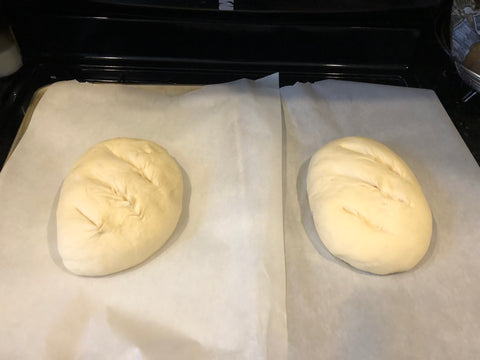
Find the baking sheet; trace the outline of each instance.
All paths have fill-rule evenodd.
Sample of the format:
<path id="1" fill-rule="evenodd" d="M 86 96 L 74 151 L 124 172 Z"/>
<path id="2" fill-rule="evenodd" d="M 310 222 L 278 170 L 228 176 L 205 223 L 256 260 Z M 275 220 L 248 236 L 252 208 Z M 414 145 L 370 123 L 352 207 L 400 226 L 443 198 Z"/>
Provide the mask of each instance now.
<path id="1" fill-rule="evenodd" d="M 277 75 L 256 81 L 240 80 L 233 83 L 207 86 L 184 93 L 155 91 L 121 85 L 60 82 L 49 87 L 37 105 L 27 130 L 0 174 L 0 358 L 11 359 L 106 359 L 281 359 L 286 357 L 285 281 L 282 217 L 281 147 L 282 143 L 281 108 Z M 177 229 L 165 246 L 144 264 L 118 274 L 99 278 L 78 277 L 69 273 L 63 268 L 56 249 L 56 204 L 63 179 L 77 158 L 96 142 L 119 136 L 149 139 L 165 147 L 182 167 L 185 185 L 184 209 Z"/>
<path id="2" fill-rule="evenodd" d="M 480 173 L 477 165 L 433 92 L 425 90 L 327 80 L 313 84 L 298 84 L 280 89 L 284 107 L 286 138 L 284 221 L 287 281 L 287 310 L 290 359 L 475 359 L 480 355 L 480 225 Z M 318 148 L 336 138 L 353 135 L 369 137 L 384 143 L 404 159 L 416 175 L 430 205 L 433 216 L 433 233 L 431 245 L 424 259 L 412 271 L 386 276 L 377 276 L 357 271 L 332 256 L 322 244 L 316 233 L 308 205 L 305 180 L 309 160 Z"/>

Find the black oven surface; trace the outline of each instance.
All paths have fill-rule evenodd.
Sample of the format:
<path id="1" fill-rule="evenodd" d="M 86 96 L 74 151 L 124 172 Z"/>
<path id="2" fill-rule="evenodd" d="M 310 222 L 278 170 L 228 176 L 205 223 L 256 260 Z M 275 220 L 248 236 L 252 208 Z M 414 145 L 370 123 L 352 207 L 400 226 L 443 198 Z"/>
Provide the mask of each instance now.
<path id="1" fill-rule="evenodd" d="M 291 10 L 291 2 L 279 1 L 273 9 L 269 2 L 235 1 L 235 9 L 218 10 L 219 2 L 203 1 L 185 1 L 180 8 L 175 1 L 163 2 L 169 6 L 154 6 L 155 1 L 105 1 L 86 1 L 74 6 L 62 4 L 40 4 L 30 1 L 6 2 L 3 7 L 22 51 L 24 66 L 18 73 L 0 80 L 0 163 L 2 167 L 33 93 L 39 88 L 56 81 L 75 79 L 82 81 L 130 83 L 201 84 L 224 82 L 244 77 L 258 78 L 275 72 L 279 73 L 281 86 L 306 81 L 312 82 L 328 78 L 434 89 L 476 160 L 480 163 L 479 127 L 480 101 L 477 95 L 465 103 L 461 100 L 469 90 L 459 78 L 448 56 L 444 53 L 435 36 L 436 26 L 440 21 L 448 21 L 450 2 L 430 0 L 415 2 L 377 1 L 356 2 L 357 7 L 344 10 L 349 1 L 345 0 L 343 8 L 328 2 L 301 1 Z"/>

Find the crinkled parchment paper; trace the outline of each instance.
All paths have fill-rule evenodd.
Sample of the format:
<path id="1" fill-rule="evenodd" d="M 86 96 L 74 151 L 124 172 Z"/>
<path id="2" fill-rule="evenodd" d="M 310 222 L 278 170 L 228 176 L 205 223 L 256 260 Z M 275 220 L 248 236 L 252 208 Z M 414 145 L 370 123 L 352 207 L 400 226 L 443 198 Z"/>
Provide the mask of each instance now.
<path id="1" fill-rule="evenodd" d="M 288 354 L 290 359 L 474 359 L 480 352 L 480 229 L 478 223 L 480 192 L 480 170 L 432 91 L 336 81 L 294 85 L 281 89 L 285 124 L 283 146 L 278 78 L 274 76 L 256 82 L 243 80 L 227 84 L 207 86 L 187 92 L 146 90 L 127 86 L 58 83 L 48 88 L 38 105 L 25 134 L 0 174 L 0 319 L 0 358 L 71 358 L 212 359 L 282 359 L 287 355 L 286 315 L 288 318 Z M 167 245 L 144 264 L 119 274 L 98 278 L 76 277 L 62 267 L 55 244 L 55 208 L 62 180 L 77 158 L 94 143 L 117 136 L 145 138 L 166 147 L 182 167 L 185 181 L 184 211 L 177 229 Z M 419 265 L 409 272 L 382 277 L 360 272 L 330 255 L 316 234 L 307 202 L 305 180 L 309 159 L 318 148 L 335 138 L 353 135 L 366 136 L 385 143 L 408 163 L 420 182 L 431 207 L 434 223 L 431 247 Z"/>
<path id="2" fill-rule="evenodd" d="M 287 285 L 287 310 L 290 359 L 478 359 L 480 349 L 480 175 L 479 168 L 433 92 L 425 90 L 327 80 L 313 84 L 299 84 L 281 89 L 286 124 L 285 209 L 285 234 Z M 386 276 L 378 276 L 361 272 L 333 257 L 322 244 L 315 231 L 307 200 L 305 179 L 310 158 L 321 146 L 336 138 L 353 135 L 368 137 L 384 143 L 404 159 L 416 175 L 430 204 L 434 223 L 431 245 L 424 259 L 412 271 Z"/>
<path id="3" fill-rule="evenodd" d="M 286 355 L 285 281 L 282 217 L 281 108 L 277 75 L 256 81 L 240 80 L 232 83 L 208 86 L 182 94 L 142 89 L 124 85 L 59 82 L 49 87 L 36 107 L 27 130 L 0 175 L 0 359 L 283 359 Z M 106 139 L 124 136 L 151 140 L 166 148 L 182 167 L 185 185 L 184 209 L 177 229 L 165 246 L 145 263 L 124 272 L 101 278 L 78 277 L 65 270 L 57 253 L 55 211 L 62 180 L 77 159 L 92 145 Z"/>

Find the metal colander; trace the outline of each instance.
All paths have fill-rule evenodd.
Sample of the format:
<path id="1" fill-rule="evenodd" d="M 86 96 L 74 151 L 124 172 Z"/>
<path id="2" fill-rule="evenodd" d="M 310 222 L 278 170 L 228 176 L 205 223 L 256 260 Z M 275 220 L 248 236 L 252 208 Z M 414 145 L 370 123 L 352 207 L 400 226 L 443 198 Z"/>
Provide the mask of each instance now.
<path id="1" fill-rule="evenodd" d="M 478 92 L 480 92 L 480 75 L 465 66 L 452 55 L 451 48 L 451 40 L 450 17 L 445 15 L 438 18 L 436 24 L 435 34 L 439 43 L 444 51 L 449 57 L 454 64 L 456 69 L 459 77 L 473 90 L 463 98 L 463 101 L 467 101 Z M 469 4 L 473 1 L 469 0 L 466 0 Z M 463 0 L 457 0 L 458 2 Z"/>
<path id="2" fill-rule="evenodd" d="M 480 92 L 480 75 L 466 67 L 462 64 L 457 61 L 455 61 L 455 66 L 460 77 L 465 83 L 473 89 L 478 92 Z"/>

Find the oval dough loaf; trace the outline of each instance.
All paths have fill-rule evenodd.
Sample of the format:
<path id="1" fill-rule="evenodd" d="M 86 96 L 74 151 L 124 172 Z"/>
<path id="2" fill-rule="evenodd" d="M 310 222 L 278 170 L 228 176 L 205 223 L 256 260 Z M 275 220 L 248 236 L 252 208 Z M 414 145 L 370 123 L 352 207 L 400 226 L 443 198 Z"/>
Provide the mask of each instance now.
<path id="1" fill-rule="evenodd" d="M 425 254 L 429 246 L 432 230 L 432 217 L 427 201 L 415 176 L 403 160 L 386 146 L 373 140 L 359 137 L 349 137 L 336 140 L 324 146 L 311 158 L 307 178 L 307 189 L 309 202 L 317 232 L 321 240 L 332 254 L 359 269 L 376 274 L 386 274 L 408 270 L 415 266 Z"/>
<path id="2" fill-rule="evenodd" d="M 176 227 L 182 208 L 183 184 L 182 175 L 178 165 L 165 149 L 158 145 L 149 141 L 125 138 L 117 138 L 102 142 L 90 148 L 76 163 L 65 179 L 60 194 L 57 211 L 57 228 L 58 250 L 66 268 L 77 275 L 99 276 L 114 273 L 139 264 L 159 249 L 168 239 Z"/>

